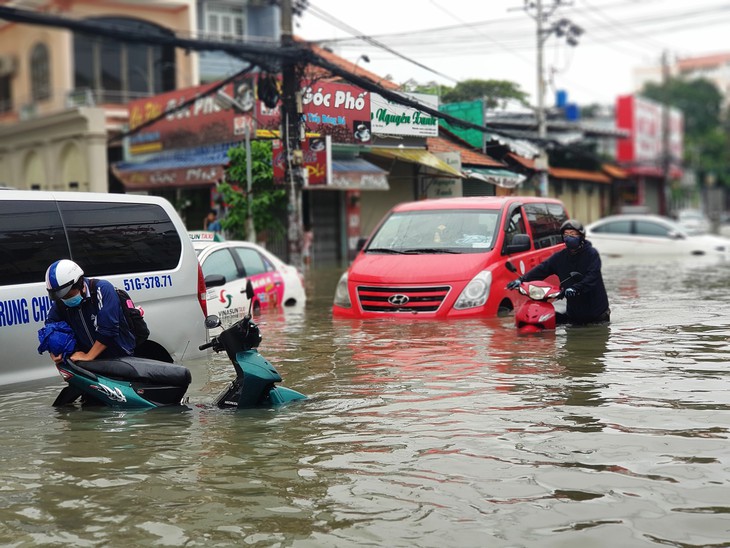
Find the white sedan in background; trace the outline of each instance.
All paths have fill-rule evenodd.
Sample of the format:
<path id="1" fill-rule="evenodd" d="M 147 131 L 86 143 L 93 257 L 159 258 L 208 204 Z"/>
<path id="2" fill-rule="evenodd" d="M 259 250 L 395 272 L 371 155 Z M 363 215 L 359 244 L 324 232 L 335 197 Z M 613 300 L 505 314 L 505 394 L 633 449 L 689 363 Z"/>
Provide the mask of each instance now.
<path id="1" fill-rule="evenodd" d="M 287 264 L 261 246 L 247 241 L 217 241 L 194 238 L 193 242 L 206 283 L 218 277 L 218 284 L 207 288 L 207 301 L 208 313 L 219 315 L 224 326 L 230 325 L 248 313 L 249 303 L 245 293 L 246 281 L 250 279 L 254 289 L 253 312 L 257 313 L 262 310 L 301 306 L 306 302 L 306 295 L 302 273 L 295 267 Z"/>
<path id="2" fill-rule="evenodd" d="M 710 256 L 730 258 L 730 239 L 708 234 L 691 234 L 671 219 L 657 215 L 641 214 L 620 214 L 606 217 L 588 225 L 586 237 L 600 253 L 602 257 L 633 257 L 638 258 L 662 256 L 673 257 L 685 257 Z"/>

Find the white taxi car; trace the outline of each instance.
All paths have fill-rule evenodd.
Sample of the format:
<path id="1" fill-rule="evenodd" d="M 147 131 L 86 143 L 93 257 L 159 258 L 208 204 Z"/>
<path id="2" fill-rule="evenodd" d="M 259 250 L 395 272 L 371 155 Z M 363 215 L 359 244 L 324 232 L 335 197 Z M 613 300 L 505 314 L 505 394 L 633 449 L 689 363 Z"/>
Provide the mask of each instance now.
<path id="1" fill-rule="evenodd" d="M 250 279 L 254 288 L 255 294 L 252 308 L 255 315 L 262 310 L 300 306 L 307 302 L 302 273 L 295 267 L 287 264 L 263 247 L 247 241 L 220 241 L 211 233 L 196 232 L 190 234 L 207 286 L 207 299 L 208 313 L 219 315 L 223 326 L 230 325 L 248 313 L 249 303 L 245 293 L 246 281 Z M 207 285 L 217 278 L 218 282 L 213 285 Z"/>

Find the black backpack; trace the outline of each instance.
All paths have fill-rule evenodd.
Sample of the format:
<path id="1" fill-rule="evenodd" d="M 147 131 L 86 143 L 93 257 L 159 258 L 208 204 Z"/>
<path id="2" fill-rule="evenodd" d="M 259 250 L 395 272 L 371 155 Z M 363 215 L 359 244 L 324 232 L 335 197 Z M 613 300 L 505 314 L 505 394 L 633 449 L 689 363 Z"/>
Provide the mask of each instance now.
<path id="1" fill-rule="evenodd" d="M 138 347 L 148 339 L 150 332 L 148 327 L 143 317 L 142 311 L 135 306 L 130 296 L 125 290 L 115 287 L 115 290 L 118 295 L 123 314 L 130 331 L 134 334 L 136 347 Z M 93 302 L 98 305 L 96 287 L 97 279 L 89 279 L 90 290 Z"/>

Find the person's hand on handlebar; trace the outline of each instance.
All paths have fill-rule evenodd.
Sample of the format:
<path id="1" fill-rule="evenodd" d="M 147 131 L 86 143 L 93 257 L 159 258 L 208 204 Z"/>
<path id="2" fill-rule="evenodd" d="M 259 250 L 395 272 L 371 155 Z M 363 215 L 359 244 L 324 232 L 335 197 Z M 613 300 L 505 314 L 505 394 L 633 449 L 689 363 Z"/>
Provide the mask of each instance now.
<path id="1" fill-rule="evenodd" d="M 574 288 L 573 287 L 569 287 L 564 290 L 564 296 L 567 298 L 572 298 L 578 295 L 578 291 Z"/>
<path id="2" fill-rule="evenodd" d="M 507 284 L 506 288 L 512 290 L 519 288 L 519 287 L 523 281 L 521 277 L 518 277 L 518 278 L 512 281 Z"/>

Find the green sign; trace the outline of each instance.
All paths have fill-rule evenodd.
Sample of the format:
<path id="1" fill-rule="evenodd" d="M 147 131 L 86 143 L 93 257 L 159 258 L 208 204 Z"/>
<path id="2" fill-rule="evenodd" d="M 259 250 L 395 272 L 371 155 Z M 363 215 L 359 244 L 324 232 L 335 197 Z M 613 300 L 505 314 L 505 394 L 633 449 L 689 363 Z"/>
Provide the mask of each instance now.
<path id="1" fill-rule="evenodd" d="M 439 111 L 454 117 L 458 118 L 476 125 L 485 126 L 484 113 L 484 104 L 482 100 L 444 104 L 439 106 Z M 438 123 L 476 148 L 483 150 L 486 134 L 476 129 L 468 129 L 452 125 L 442 119 Z"/>

